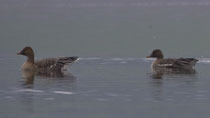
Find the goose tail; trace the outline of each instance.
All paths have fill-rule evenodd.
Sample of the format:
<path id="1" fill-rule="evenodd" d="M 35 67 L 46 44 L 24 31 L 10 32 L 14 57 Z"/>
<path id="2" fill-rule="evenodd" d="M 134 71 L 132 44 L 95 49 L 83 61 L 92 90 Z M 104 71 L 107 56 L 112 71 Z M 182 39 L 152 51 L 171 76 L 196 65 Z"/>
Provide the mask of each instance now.
<path id="1" fill-rule="evenodd" d="M 59 57 L 57 63 L 57 65 L 62 65 L 62 66 L 73 63 L 74 62 L 79 60 L 80 59 L 76 56 L 71 56 L 73 57 Z"/>

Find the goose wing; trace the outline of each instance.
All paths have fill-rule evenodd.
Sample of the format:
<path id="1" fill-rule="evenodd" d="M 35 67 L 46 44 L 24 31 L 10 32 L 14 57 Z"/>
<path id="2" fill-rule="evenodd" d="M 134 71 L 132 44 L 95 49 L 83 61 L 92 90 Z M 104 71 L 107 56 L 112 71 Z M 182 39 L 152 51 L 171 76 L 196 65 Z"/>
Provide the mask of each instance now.
<path id="1" fill-rule="evenodd" d="M 42 59 L 38 61 L 35 62 L 36 67 L 37 65 L 38 70 L 55 71 L 61 71 L 61 68 L 65 66 L 64 65 L 72 63 L 78 59 L 78 57 L 60 57 L 56 58 L 48 58 Z"/>
<path id="2" fill-rule="evenodd" d="M 191 67 L 195 65 L 198 60 L 194 58 L 178 58 L 180 59 L 176 59 L 176 60 L 173 64 L 174 67 Z"/>
<path id="3" fill-rule="evenodd" d="M 158 66 L 161 67 L 167 67 L 176 68 L 180 68 L 191 67 L 195 65 L 198 60 L 194 58 L 181 58 L 177 59 L 163 59 L 159 61 Z"/>

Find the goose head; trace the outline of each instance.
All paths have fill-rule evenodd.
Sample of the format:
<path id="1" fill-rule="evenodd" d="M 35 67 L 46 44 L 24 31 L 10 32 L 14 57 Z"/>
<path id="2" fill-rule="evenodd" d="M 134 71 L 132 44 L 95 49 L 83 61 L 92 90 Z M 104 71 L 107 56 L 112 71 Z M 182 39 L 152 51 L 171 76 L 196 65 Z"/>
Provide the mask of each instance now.
<path id="1" fill-rule="evenodd" d="M 148 58 L 154 58 L 163 59 L 164 57 L 162 51 L 160 49 L 157 49 L 153 50 L 151 54 L 149 54 L 151 55 L 146 57 Z"/>

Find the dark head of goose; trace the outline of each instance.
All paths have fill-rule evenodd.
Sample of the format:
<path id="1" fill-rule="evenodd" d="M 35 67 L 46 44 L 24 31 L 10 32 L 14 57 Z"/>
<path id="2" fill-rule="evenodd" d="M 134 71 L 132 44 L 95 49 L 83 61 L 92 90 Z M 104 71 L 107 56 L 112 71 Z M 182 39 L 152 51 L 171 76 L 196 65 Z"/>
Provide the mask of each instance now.
<path id="1" fill-rule="evenodd" d="M 160 49 L 157 49 L 153 50 L 154 51 L 150 54 L 151 55 L 146 57 L 148 58 L 164 58 L 162 51 Z"/>
<path id="2" fill-rule="evenodd" d="M 32 48 L 28 46 L 24 48 L 19 52 L 16 54 L 20 55 L 29 56 L 34 56 L 34 53 Z"/>

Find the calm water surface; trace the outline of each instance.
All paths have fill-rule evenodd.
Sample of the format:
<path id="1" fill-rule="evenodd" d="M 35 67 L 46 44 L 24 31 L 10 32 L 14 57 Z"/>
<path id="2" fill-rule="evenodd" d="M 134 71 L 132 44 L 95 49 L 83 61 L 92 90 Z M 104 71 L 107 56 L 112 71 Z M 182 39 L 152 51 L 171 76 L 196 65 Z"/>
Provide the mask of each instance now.
<path id="1" fill-rule="evenodd" d="M 34 76 L 34 80 L 28 79 L 23 79 L 19 66 L 21 65 L 20 59 L 16 57 L 0 57 L 2 66 L 0 72 L 1 76 L 0 91 L 1 117 L 30 117 L 34 118 L 39 117 L 56 117 L 60 116 L 65 117 L 72 117 L 79 118 L 86 117 L 90 118 L 95 117 L 105 118 L 110 117 L 121 117 L 125 118 L 130 117 L 170 117 L 174 118 L 179 117 L 184 117 L 195 118 L 201 116 L 207 117 L 209 113 L 210 87 L 209 85 L 210 81 L 209 79 L 210 59 L 201 59 L 194 71 L 190 72 L 171 72 L 160 74 L 159 75 L 152 71 L 150 67 L 152 60 L 141 58 L 82 58 L 70 67 L 71 73 L 66 73 L 64 77 Z M 172 117 L 171 114 L 175 114 Z"/>
<path id="2" fill-rule="evenodd" d="M 210 58 L 210 39 L 210 16 L 209 12 L 210 8 L 210 2 L 203 0 L 195 1 L 197 0 L 143 0 L 139 1 L 131 0 L 70 0 L 0 0 L 0 7 L 0 88 L 0 118 L 21 118 L 25 117 L 36 118 L 55 118 L 59 117 L 66 118 L 126 118 L 130 117 L 135 118 L 150 118 L 154 117 L 161 118 L 196 118 L 200 117 L 205 118 L 209 118 L 210 106 Z M 33 46 L 37 58 L 59 56 L 79 56 L 80 60 L 73 64 L 64 75 L 52 76 L 42 75 L 29 77 L 25 80 L 20 69 L 21 64 L 24 62 L 25 58 L 20 56 L 15 56 L 17 52 L 27 45 Z M 167 57 L 195 57 L 200 59 L 194 70 L 188 71 L 170 71 L 164 72 L 152 70 L 150 66 L 153 60 L 145 59 L 154 48 L 161 48 Z"/>

